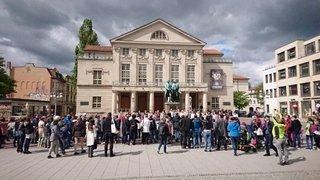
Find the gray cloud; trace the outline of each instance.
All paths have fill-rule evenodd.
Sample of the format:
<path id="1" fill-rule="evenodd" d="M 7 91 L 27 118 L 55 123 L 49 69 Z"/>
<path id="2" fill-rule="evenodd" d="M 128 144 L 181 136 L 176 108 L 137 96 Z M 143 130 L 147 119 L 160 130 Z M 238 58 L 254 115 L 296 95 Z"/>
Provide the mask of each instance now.
<path id="1" fill-rule="evenodd" d="M 72 70 L 73 50 L 77 42 L 77 34 L 83 18 L 91 18 L 95 29 L 100 35 L 99 39 L 102 44 L 108 43 L 108 39 L 112 38 L 133 28 L 144 24 L 157 18 L 162 18 L 203 40 L 207 42 L 209 46 L 217 47 L 224 51 L 226 57 L 233 59 L 237 67 L 234 71 L 250 76 L 254 82 L 260 81 L 258 74 L 248 73 L 244 65 L 258 65 L 273 58 L 275 49 L 283 44 L 290 42 L 298 38 L 308 38 L 318 34 L 320 30 L 320 0 L 310 0 L 306 1 L 296 0 L 279 0 L 257 1 L 251 0 L 241 1 L 229 0 L 221 1 L 201 0 L 195 1 L 189 0 L 94 0 L 46 1 L 0 0 L 0 40 L 0 48 L 4 54 L 17 64 L 28 61 L 28 57 L 35 58 L 44 65 L 48 64 L 62 68 L 63 73 L 68 73 Z M 24 53 L 24 57 L 18 56 Z"/>

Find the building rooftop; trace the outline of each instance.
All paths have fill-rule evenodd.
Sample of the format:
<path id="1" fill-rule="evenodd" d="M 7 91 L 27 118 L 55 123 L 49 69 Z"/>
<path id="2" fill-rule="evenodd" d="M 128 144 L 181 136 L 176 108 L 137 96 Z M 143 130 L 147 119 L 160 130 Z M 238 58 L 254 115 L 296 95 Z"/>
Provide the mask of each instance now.
<path id="1" fill-rule="evenodd" d="M 203 54 L 206 55 L 223 55 L 223 53 L 216 49 L 212 48 L 206 48 L 205 50 L 204 48 Z"/>
<path id="2" fill-rule="evenodd" d="M 234 74 L 233 76 L 233 80 L 249 80 L 250 78 L 240 75 L 238 75 Z"/>
<path id="3" fill-rule="evenodd" d="M 88 51 L 103 52 L 112 52 L 112 46 L 108 46 L 94 45 L 86 45 L 84 49 L 84 51 Z"/>

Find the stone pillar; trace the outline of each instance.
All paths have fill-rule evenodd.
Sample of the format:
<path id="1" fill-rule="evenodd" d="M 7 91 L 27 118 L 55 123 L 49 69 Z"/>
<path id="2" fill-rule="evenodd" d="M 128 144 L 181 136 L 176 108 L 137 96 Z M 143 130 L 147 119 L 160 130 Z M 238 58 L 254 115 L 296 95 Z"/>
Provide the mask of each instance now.
<path id="1" fill-rule="evenodd" d="M 138 94 L 134 91 L 132 91 L 131 94 L 131 98 L 130 109 L 131 113 L 135 112 L 136 110 L 136 106 L 137 98 L 136 94 Z"/>
<path id="2" fill-rule="evenodd" d="M 202 100 L 203 104 L 203 112 L 206 112 L 207 110 L 207 93 L 205 92 L 203 92 L 203 96 Z"/>
<path id="3" fill-rule="evenodd" d="M 116 114 L 118 110 L 117 110 L 118 96 L 118 92 L 114 91 L 112 93 L 112 111 L 113 115 L 115 112 Z"/>
<path id="4" fill-rule="evenodd" d="M 186 92 L 185 95 L 185 111 L 187 112 L 189 109 L 190 104 L 189 99 L 190 95 L 189 97 L 189 92 Z"/>
<path id="5" fill-rule="evenodd" d="M 152 113 L 154 112 L 154 92 L 149 92 L 149 112 Z"/>

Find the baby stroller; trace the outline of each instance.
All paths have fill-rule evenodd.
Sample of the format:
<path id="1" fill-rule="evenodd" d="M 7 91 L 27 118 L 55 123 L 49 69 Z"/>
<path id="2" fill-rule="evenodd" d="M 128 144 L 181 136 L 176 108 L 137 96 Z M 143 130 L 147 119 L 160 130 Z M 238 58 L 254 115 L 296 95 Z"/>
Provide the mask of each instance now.
<path id="1" fill-rule="evenodd" d="M 241 133 L 239 143 L 239 150 L 243 151 L 247 153 L 251 150 L 251 151 L 255 152 L 257 151 L 256 144 L 257 141 L 253 138 L 251 138 L 250 133 L 249 134 L 247 130 L 244 126 L 244 128 L 241 128 Z"/>

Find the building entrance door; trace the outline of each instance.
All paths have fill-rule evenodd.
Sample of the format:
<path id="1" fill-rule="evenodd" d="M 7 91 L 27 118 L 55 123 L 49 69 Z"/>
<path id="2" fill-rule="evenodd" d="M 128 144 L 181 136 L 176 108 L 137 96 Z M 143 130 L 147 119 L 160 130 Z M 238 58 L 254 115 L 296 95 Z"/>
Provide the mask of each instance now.
<path id="1" fill-rule="evenodd" d="M 138 96 L 136 97 L 138 97 L 137 110 L 141 112 L 143 112 L 147 110 L 148 110 L 148 93 L 142 92 L 138 92 Z"/>
<path id="2" fill-rule="evenodd" d="M 124 111 L 128 111 L 130 110 L 131 98 L 130 93 L 121 93 L 120 98 L 120 107 L 119 105 L 120 109 L 118 110 Z"/>
<path id="3" fill-rule="evenodd" d="M 198 109 L 199 108 L 198 103 L 198 94 L 196 93 L 190 93 L 191 101 L 191 105 L 192 109 Z"/>
<path id="4" fill-rule="evenodd" d="M 164 93 L 154 93 L 154 110 L 156 111 L 160 110 L 158 111 L 162 111 L 164 108 Z"/>

